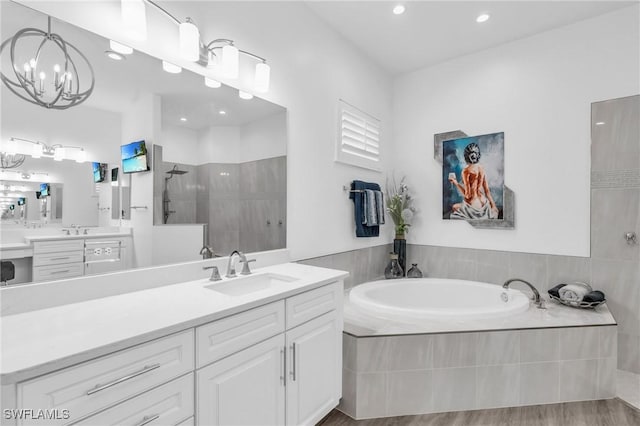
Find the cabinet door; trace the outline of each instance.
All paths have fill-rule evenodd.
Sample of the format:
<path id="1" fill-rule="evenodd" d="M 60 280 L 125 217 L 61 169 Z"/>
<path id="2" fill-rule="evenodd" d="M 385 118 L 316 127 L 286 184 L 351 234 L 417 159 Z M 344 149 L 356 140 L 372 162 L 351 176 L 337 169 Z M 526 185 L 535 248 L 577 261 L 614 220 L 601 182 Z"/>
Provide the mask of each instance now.
<path id="1" fill-rule="evenodd" d="M 286 336 L 287 346 L 287 370 L 288 380 L 286 388 L 287 398 L 287 425 L 314 425 L 333 409 L 338 403 L 341 396 L 341 358 L 342 354 L 341 327 L 336 311 L 333 311 L 301 325 L 287 332 Z"/>
<path id="2" fill-rule="evenodd" d="M 285 417 L 285 396 L 284 335 L 281 334 L 241 351 L 197 371 L 197 424 L 210 426 L 221 425 L 227 426 L 240 425 L 284 425 Z"/>

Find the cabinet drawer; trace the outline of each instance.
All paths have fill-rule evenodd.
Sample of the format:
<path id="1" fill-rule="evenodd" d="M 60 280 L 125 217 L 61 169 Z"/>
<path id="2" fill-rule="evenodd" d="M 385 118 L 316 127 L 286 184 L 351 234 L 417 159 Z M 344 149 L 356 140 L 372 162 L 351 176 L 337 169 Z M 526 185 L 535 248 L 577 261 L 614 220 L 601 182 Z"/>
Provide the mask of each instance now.
<path id="1" fill-rule="evenodd" d="M 70 413 L 70 421 L 77 420 L 97 411 L 101 410 L 191 371 L 194 367 L 193 330 L 183 332 L 150 342 L 34 379 L 17 384 L 18 408 L 67 409 Z M 30 422 L 24 421 L 18 424 L 38 424 L 37 419 Z M 61 424 L 61 420 L 50 424 Z"/>
<path id="2" fill-rule="evenodd" d="M 69 278 L 81 276 L 84 274 L 84 267 L 83 263 L 71 263 L 67 264 L 40 266 L 33 267 L 33 281 L 39 281 L 56 280 L 65 278 Z"/>
<path id="3" fill-rule="evenodd" d="M 266 339 L 284 331 L 285 327 L 284 301 L 279 301 L 241 313 L 196 328 L 197 360 L 197 366 L 201 367 Z"/>
<path id="4" fill-rule="evenodd" d="M 191 373 L 182 377 L 156 388 L 83 420 L 73 425 L 97 426 L 104 426 L 111 425 L 115 426 L 164 425 L 182 425 L 184 420 L 188 417 L 193 418 L 194 406 L 194 375 Z"/>
<path id="5" fill-rule="evenodd" d="M 343 289 L 340 282 L 336 282 L 286 299 L 286 328 L 290 329 L 311 319 L 342 306 Z"/>
<path id="6" fill-rule="evenodd" d="M 34 256 L 33 261 L 33 265 L 37 266 L 58 265 L 68 263 L 79 263 L 83 262 L 84 258 L 82 251 L 63 251 L 65 252 L 45 253 L 40 253 Z"/>
<path id="7" fill-rule="evenodd" d="M 71 251 L 78 250 L 82 251 L 84 247 L 84 239 L 75 239 L 73 240 L 45 241 L 41 242 L 34 242 L 34 254 L 43 253 L 49 253 L 65 251 Z"/>

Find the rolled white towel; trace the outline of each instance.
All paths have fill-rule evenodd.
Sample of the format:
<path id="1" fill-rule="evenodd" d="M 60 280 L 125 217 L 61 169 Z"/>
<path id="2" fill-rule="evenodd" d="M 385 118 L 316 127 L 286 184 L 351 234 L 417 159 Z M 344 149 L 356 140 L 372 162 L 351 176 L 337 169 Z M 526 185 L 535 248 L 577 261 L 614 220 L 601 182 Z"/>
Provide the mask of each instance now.
<path id="1" fill-rule="evenodd" d="M 560 299 L 567 301 L 574 302 L 580 302 L 583 298 L 590 290 L 580 285 L 569 284 L 559 289 L 558 294 L 559 292 Z"/>

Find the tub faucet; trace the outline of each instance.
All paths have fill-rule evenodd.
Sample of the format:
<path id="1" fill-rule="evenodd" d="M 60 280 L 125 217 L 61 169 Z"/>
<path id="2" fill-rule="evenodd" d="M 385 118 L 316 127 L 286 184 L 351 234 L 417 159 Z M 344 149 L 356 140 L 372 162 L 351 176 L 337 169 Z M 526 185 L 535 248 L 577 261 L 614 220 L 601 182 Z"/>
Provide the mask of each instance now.
<path id="1" fill-rule="evenodd" d="M 545 309 L 544 305 L 544 301 L 542 300 L 538 291 L 532 284 L 522 279 L 518 278 L 513 278 L 506 281 L 503 285 L 503 289 L 508 289 L 510 284 L 513 282 L 521 282 L 525 284 L 532 290 L 533 294 L 533 301 L 537 308 L 541 309 Z"/>

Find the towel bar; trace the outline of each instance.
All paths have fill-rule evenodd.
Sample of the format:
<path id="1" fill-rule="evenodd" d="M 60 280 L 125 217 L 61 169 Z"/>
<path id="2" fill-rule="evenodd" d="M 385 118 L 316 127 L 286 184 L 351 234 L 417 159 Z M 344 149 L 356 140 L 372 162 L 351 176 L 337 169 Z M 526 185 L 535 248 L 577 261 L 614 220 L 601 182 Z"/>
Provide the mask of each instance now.
<path id="1" fill-rule="evenodd" d="M 366 191 L 362 190 L 351 190 L 348 186 L 344 186 L 343 184 L 343 191 L 347 192 L 347 191 L 351 193 L 362 193 Z"/>

